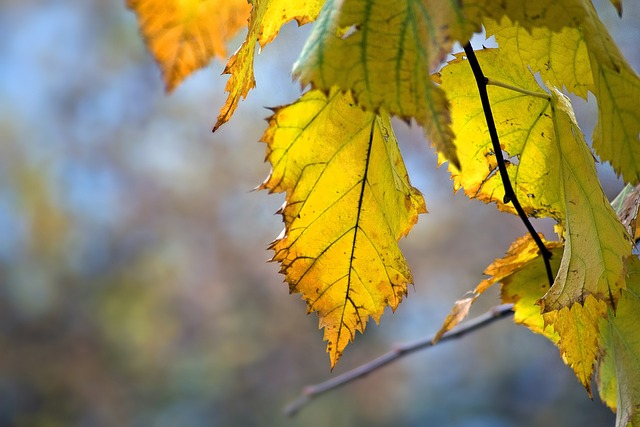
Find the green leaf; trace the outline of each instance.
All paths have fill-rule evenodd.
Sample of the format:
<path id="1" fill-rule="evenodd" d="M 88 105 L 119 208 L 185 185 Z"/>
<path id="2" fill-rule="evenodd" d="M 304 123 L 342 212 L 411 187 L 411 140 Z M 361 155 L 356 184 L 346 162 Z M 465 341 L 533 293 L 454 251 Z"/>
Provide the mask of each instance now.
<path id="1" fill-rule="evenodd" d="M 640 260 L 636 257 L 632 257 L 627 264 L 628 271 L 627 280 L 627 289 L 624 290 L 616 311 L 610 309 L 607 321 L 603 321 L 600 326 L 603 344 L 598 369 L 597 381 L 600 392 L 601 399 L 617 412 L 616 427 L 640 427 L 640 334 L 638 334 L 638 318 L 640 311 Z"/>

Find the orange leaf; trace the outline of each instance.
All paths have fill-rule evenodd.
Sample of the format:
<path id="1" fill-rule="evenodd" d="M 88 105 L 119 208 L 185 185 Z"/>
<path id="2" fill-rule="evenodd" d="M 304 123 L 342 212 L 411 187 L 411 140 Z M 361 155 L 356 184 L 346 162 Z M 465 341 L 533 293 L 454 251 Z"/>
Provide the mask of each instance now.
<path id="1" fill-rule="evenodd" d="M 323 4 L 323 0 L 303 0 L 294 2 L 287 0 L 264 0 L 255 2 L 249 18 L 249 31 L 245 40 L 242 45 L 230 59 L 223 73 L 231 75 L 224 90 L 229 93 L 225 104 L 222 108 L 213 129 L 214 132 L 230 119 L 238 105 L 239 101 L 247 96 L 249 91 L 255 87 L 255 80 L 253 72 L 254 54 L 257 42 L 262 47 L 274 40 L 282 26 L 288 22 L 295 19 L 299 26 L 315 20 Z"/>
<path id="2" fill-rule="evenodd" d="M 140 27 L 148 48 L 161 68 L 167 92 L 172 91 L 185 78 L 193 72 L 207 65 L 213 57 L 225 58 L 227 54 L 225 44 L 231 38 L 246 24 L 250 8 L 245 0 L 127 0 L 127 6 L 137 14 Z"/>

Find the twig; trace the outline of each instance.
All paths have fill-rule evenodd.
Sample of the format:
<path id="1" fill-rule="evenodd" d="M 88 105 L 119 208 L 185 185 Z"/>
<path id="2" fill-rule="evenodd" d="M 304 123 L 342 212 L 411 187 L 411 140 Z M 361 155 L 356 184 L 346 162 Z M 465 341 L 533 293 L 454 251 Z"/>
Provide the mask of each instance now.
<path id="1" fill-rule="evenodd" d="M 483 73 L 470 42 L 468 42 L 464 47 L 467 58 L 473 72 L 478 88 L 488 128 L 505 192 L 503 201 L 506 205 L 510 201 L 530 234 L 537 245 L 544 260 L 549 285 L 552 286 L 554 281 L 554 277 L 549 260 L 552 254 L 546 247 L 525 213 L 517 198 L 509 178 L 494 120 L 487 91 L 488 80 Z"/>
<path id="2" fill-rule="evenodd" d="M 552 96 L 548 95 L 550 94 L 531 91 L 525 89 L 510 85 L 506 83 L 489 78 L 486 78 L 486 85 L 492 85 L 497 86 L 526 95 L 543 99 L 550 101 Z"/>
<path id="3" fill-rule="evenodd" d="M 284 408 L 285 415 L 290 416 L 294 415 L 314 398 L 325 393 L 369 374 L 404 356 L 422 349 L 432 347 L 435 335 L 413 342 L 395 345 L 392 350 L 370 361 L 351 370 L 324 382 L 305 387 L 299 397 Z M 438 343 L 461 337 L 466 334 L 488 325 L 499 319 L 513 315 L 512 304 L 504 304 L 494 307 L 483 314 L 460 324 L 456 327 L 444 334 Z"/>

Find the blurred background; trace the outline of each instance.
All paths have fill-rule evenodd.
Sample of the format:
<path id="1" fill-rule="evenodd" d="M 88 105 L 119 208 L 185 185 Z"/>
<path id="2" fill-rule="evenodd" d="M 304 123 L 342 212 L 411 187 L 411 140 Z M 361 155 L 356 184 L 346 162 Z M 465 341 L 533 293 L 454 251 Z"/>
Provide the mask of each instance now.
<path id="1" fill-rule="evenodd" d="M 468 337 L 414 355 L 317 400 L 291 420 L 282 415 L 282 407 L 297 396 L 304 385 L 329 379 L 388 350 L 393 343 L 409 341 L 434 333 L 455 300 L 483 279 L 481 271 L 526 231 L 518 219 L 453 193 L 445 168 L 436 169 L 435 155 L 418 130 L 398 122 L 396 128 L 412 183 L 425 194 L 429 211 L 401 244 L 415 275 L 415 286 L 395 314 L 385 314 L 379 327 L 371 323 L 331 373 L 316 315 L 308 315 L 299 295 L 290 296 L 266 248 L 282 229 L 281 217 L 274 215 L 284 196 L 252 191 L 270 172 L 263 162 L 265 145 L 258 143 L 270 112 L 263 107 L 291 103 L 301 92 L 288 73 L 309 29 L 289 23 L 256 60 L 257 87 L 241 105 L 232 120 L 213 135 L 210 130 L 225 99 L 221 60 L 194 75 L 167 97 L 158 70 L 139 38 L 135 16 L 118 0 L 0 0 L 0 426 L 390 426 L 613 426 L 614 415 L 596 399 L 592 402 L 550 343 L 505 319 Z M 640 69 L 640 3 L 627 0 L 622 21 L 606 0 L 597 6 L 635 70 Z M 584 130 L 590 134 L 595 106 L 581 101 L 575 104 Z M 621 186 L 606 165 L 600 167 L 608 196 L 613 197 Z M 498 302 L 496 291 L 481 299 L 471 313 L 477 315 Z M 540 220 L 535 224 L 551 238 L 551 224 Z M 229 49 L 232 53 L 244 37 L 240 34 Z"/>

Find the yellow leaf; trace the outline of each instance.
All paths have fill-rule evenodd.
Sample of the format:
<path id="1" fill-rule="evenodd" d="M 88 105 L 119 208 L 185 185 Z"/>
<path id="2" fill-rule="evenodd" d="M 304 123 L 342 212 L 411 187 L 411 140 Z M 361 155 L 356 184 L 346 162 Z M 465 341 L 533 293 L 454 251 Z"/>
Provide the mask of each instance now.
<path id="1" fill-rule="evenodd" d="M 236 109 L 241 98 L 245 99 L 250 90 L 255 87 L 255 80 L 253 70 L 255 48 L 257 42 L 261 49 L 267 44 L 274 40 L 282 26 L 288 22 L 295 19 L 299 26 L 314 21 L 322 6 L 323 0 L 303 0 L 299 1 L 281 0 L 254 0 L 250 16 L 247 36 L 241 47 L 236 51 L 227 64 L 223 73 L 232 75 L 224 88 L 229 94 L 226 101 L 220 112 L 213 130 L 215 131 L 230 119 Z"/>
<path id="2" fill-rule="evenodd" d="M 482 292 L 495 282 L 502 282 L 501 297 L 503 303 L 514 303 L 514 322 L 527 326 L 531 330 L 546 337 L 557 345 L 566 364 L 572 367 L 578 378 L 590 393 L 590 382 L 598 349 L 598 322 L 607 313 L 607 304 L 589 295 L 583 305 L 576 303 L 560 310 L 542 314 L 539 301 L 550 289 L 543 260 L 539 253 L 537 246 L 529 234 L 513 243 L 505 257 L 494 262 L 485 272 L 494 276 L 484 281 L 475 289 Z M 554 271 L 558 269 L 562 251 L 561 242 L 544 242 L 545 246 L 552 252 L 551 264 Z"/>
<path id="3" fill-rule="evenodd" d="M 501 289 L 501 299 L 503 303 L 514 303 L 514 321 L 527 327 L 535 333 L 543 335 L 556 344 L 561 339 L 552 324 L 545 324 L 538 302 L 541 297 L 548 291 L 549 287 L 546 271 L 542 257 L 539 255 L 537 246 L 530 235 L 526 235 L 512 245 L 506 258 L 499 260 L 505 263 L 511 260 L 515 261 L 511 270 L 507 270 L 505 266 L 501 266 L 499 280 L 502 284 Z M 552 254 L 551 264 L 553 271 L 557 270 L 562 251 L 562 243 L 543 241 Z"/>
<path id="4" fill-rule="evenodd" d="M 588 90 L 593 90 L 593 80 L 591 72 L 589 57 L 582 32 L 577 28 L 564 27 L 558 32 L 554 32 L 545 27 L 535 27 L 528 30 L 518 24 L 512 22 L 505 16 L 499 24 L 491 19 L 486 19 L 484 23 L 487 33 L 487 37 L 494 35 L 499 46 L 502 54 L 510 59 L 512 66 L 519 65 L 521 72 L 528 73 L 529 69 L 540 73 L 543 81 L 547 81 L 558 87 L 565 87 L 571 92 L 586 99 Z"/>
<path id="5" fill-rule="evenodd" d="M 628 287 L 623 292 L 619 304 L 615 313 L 609 308 L 608 319 L 600 323 L 600 329 L 602 336 L 602 342 L 601 355 L 599 360 L 597 382 L 601 398 L 605 403 L 617 412 L 616 427 L 640 426 L 640 336 L 638 332 L 638 319 L 640 311 L 640 260 L 636 257 L 631 257 L 627 265 L 628 269 L 627 283 Z"/>
<path id="6" fill-rule="evenodd" d="M 564 207 L 565 218 L 564 225 L 565 249 L 560 267 L 553 286 L 541 301 L 543 311 L 558 310 L 578 302 L 583 303 L 588 295 L 592 295 L 614 307 L 624 286 L 624 259 L 632 254 L 630 238 L 601 189 L 599 183 L 593 160 L 576 121 L 568 99 L 556 89 L 551 88 L 552 97 L 551 101 L 556 139 L 556 152 L 560 160 L 559 176 L 553 176 L 560 182 L 559 191 Z"/>
<path id="7" fill-rule="evenodd" d="M 316 90 L 308 92 L 293 104 L 275 109 L 263 138 L 268 145 L 267 158 L 272 166 L 272 173 L 261 187 L 273 191 L 286 191 L 286 201 L 281 211 L 285 224 L 284 232 L 271 246 L 275 253 L 273 260 L 278 261 L 292 292 L 300 292 L 310 311 L 318 312 L 333 367 L 347 345 L 354 338 L 356 331 L 363 332 L 370 315 L 377 322 L 388 305 L 394 310 L 405 295 L 412 276 L 397 243 L 398 239 L 406 235 L 426 208 L 421 193 L 411 186 L 387 115 L 383 111 L 379 116 L 362 110 L 354 101 L 352 96 L 333 89 L 328 97 Z"/>
<path id="8" fill-rule="evenodd" d="M 550 15 L 553 19 L 545 20 L 545 26 L 533 26 L 526 19 L 514 24 L 506 17 L 499 25 L 491 19 L 485 21 L 488 35 L 494 34 L 501 49 L 526 74 L 530 68 L 533 72 L 540 72 L 542 77 L 558 87 L 564 86 L 570 91 L 586 99 L 587 91 L 593 92 L 598 101 L 598 121 L 593 134 L 594 148 L 602 159 L 611 163 L 615 171 L 628 182 L 635 184 L 640 183 L 640 78 L 625 60 L 606 28 L 600 20 L 591 2 L 584 2 L 582 6 L 576 6 L 574 16 L 581 24 L 557 27 L 558 23 L 568 22 L 564 15 Z"/>
<path id="9" fill-rule="evenodd" d="M 562 0 L 512 1 L 475 0 L 471 2 L 465 2 L 465 9 L 470 10 L 476 9 L 485 18 L 491 18 L 499 22 L 503 16 L 507 16 L 509 20 L 529 30 L 535 28 L 546 27 L 553 31 L 559 31 L 566 27 L 580 27 L 585 19 L 587 4 L 590 0 Z"/>
<path id="10" fill-rule="evenodd" d="M 491 79 L 523 89 L 537 95 L 533 96 L 493 85 L 488 88 L 496 127 L 505 156 L 509 161 L 507 169 L 516 194 L 527 214 L 531 216 L 551 216 L 560 222 L 566 244 L 561 265 L 554 285 L 541 301 L 543 311 L 559 310 L 576 302 L 582 303 L 590 294 L 614 306 L 623 285 L 623 259 L 632 252 L 629 237 L 603 193 L 598 180 L 592 154 L 584 141 L 567 98 L 553 88 L 551 98 L 537 85 L 532 73 L 524 73 L 517 67 L 510 67 L 508 58 L 501 55 L 499 50 L 483 50 L 476 53 L 485 74 Z M 468 65 L 460 55 L 440 72 L 440 80 L 451 101 L 452 120 L 462 171 L 451 169 L 455 189 L 463 187 L 466 194 L 487 202 L 495 202 L 501 210 L 513 212 L 512 206 L 503 204 L 504 189 L 497 168 L 496 162 L 474 81 Z"/>
<path id="11" fill-rule="evenodd" d="M 598 351 L 599 343 L 599 320 L 607 315 L 607 306 L 605 302 L 588 295 L 582 304 L 576 303 L 570 306 L 566 306 L 561 309 L 548 312 L 543 315 L 546 324 L 551 324 L 560 337 L 558 344 L 563 359 L 572 369 L 591 397 L 592 393 L 590 385 L 594 370 L 594 365 Z"/>
<path id="12" fill-rule="evenodd" d="M 328 0 L 324 7 L 300 57 L 294 67 L 293 73 L 305 85 L 311 83 L 313 87 L 327 91 L 335 84 L 344 90 L 352 90 L 356 99 L 367 110 L 376 112 L 381 108 L 408 121 L 412 118 L 425 128 L 428 138 L 447 159 L 457 166 L 457 159 L 451 133 L 445 96 L 431 81 L 429 73 L 439 65 L 456 40 L 466 41 L 480 25 L 469 23 L 457 3 L 432 0 L 411 1 L 385 0 L 362 1 L 358 0 Z"/>
<path id="13" fill-rule="evenodd" d="M 502 282 L 502 298 L 504 303 L 514 303 L 515 323 L 523 323 L 535 332 L 542 334 L 544 329 L 543 321 L 537 301 L 542 297 L 549 287 L 544 264 L 541 259 L 538 247 L 529 234 L 525 235 L 512 244 L 503 258 L 497 259 L 485 269 L 484 274 L 491 276 L 478 284 L 470 297 L 457 300 L 434 339 L 435 344 L 444 334 L 465 319 L 471 307 L 478 297 L 495 283 Z M 542 241 L 555 257 L 552 262 L 552 266 L 556 271 L 562 246 L 561 242 L 548 242 L 540 235 Z M 519 284 L 525 285 L 526 289 L 522 296 L 517 293 Z M 548 336 L 551 340 L 554 335 L 552 329 Z M 507 292 L 506 284 L 510 284 L 511 291 Z M 511 283 L 514 277 L 518 279 L 515 283 Z M 543 272 L 541 277 L 539 271 Z"/>
<path id="14" fill-rule="evenodd" d="M 246 0 L 127 0 L 127 6 L 137 13 L 140 28 L 148 47 L 162 71 L 167 91 L 171 91 L 185 78 L 193 72 L 207 65 L 213 57 L 226 58 L 225 43 L 231 38 L 245 25 L 250 10 Z"/>
<path id="15" fill-rule="evenodd" d="M 466 318 L 472 305 L 479 296 L 479 294 L 475 294 L 470 297 L 463 298 L 455 302 L 450 312 L 446 317 L 441 327 L 432 340 L 432 344 L 436 344 L 442 337 L 445 333 L 457 326 L 460 322 Z"/>
<path id="16" fill-rule="evenodd" d="M 551 216 L 557 219 L 562 215 L 557 207 L 558 195 L 554 192 L 540 191 L 540 183 L 544 180 L 556 159 L 546 153 L 545 149 L 552 144 L 554 133 L 550 105 L 547 99 L 530 96 L 497 86 L 488 86 L 488 90 L 500 142 L 507 155 L 509 174 L 517 196 L 527 214 L 531 216 Z M 455 59 L 447 64 L 438 74 L 451 105 L 451 116 L 462 171 L 450 168 L 455 190 L 462 188 L 467 196 L 487 202 L 496 202 L 499 209 L 514 213 L 512 206 L 503 204 L 504 190 L 497 168 L 495 154 L 492 146 L 473 74 L 463 54 L 457 54 Z M 483 49 L 475 53 L 486 76 L 538 94 L 543 97 L 548 96 L 537 84 L 532 75 L 512 66 L 509 58 L 496 49 Z"/>

